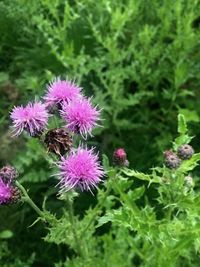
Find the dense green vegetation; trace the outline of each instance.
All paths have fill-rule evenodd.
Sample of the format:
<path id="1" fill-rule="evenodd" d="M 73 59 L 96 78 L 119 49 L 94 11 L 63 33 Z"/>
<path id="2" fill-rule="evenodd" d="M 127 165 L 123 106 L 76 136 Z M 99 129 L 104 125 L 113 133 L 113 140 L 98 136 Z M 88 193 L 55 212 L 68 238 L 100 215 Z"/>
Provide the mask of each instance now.
<path id="1" fill-rule="evenodd" d="M 0 206 L 0 266 L 4 267 L 53 266 L 57 267 L 72 266 L 96 267 L 165 266 L 166 262 L 168 266 L 199 266 L 200 241 L 199 236 L 199 170 L 196 166 L 199 160 L 199 153 L 184 164 L 175 172 L 163 167 L 163 151 L 172 147 L 172 142 L 177 135 L 177 117 L 179 113 L 179 137 L 173 144 L 175 151 L 179 145 L 190 141 L 195 151 L 200 151 L 200 107 L 199 103 L 200 73 L 200 2 L 196 0 L 122 0 L 81 0 L 77 1 L 57 0 L 0 0 L 0 158 L 1 166 L 7 163 L 12 163 L 20 173 L 19 179 L 36 203 L 41 207 L 46 195 L 46 208 L 60 220 L 49 227 L 40 221 L 30 227 L 38 216 L 26 205 Z M 93 96 L 92 102 L 102 107 L 103 127 L 95 130 L 94 137 L 87 142 L 98 147 L 104 166 L 108 172 L 107 180 L 93 195 L 87 192 L 69 195 L 74 199 L 77 230 L 80 235 L 90 220 L 96 214 L 95 218 L 81 239 L 85 257 L 78 254 L 70 228 L 67 203 L 57 199 L 57 180 L 51 176 L 57 170 L 51 166 L 52 161 L 38 140 L 24 135 L 19 139 L 11 138 L 9 113 L 14 106 L 24 104 L 43 95 L 48 81 L 58 76 L 75 79 L 88 96 Z M 112 154 L 116 147 L 124 147 L 128 155 L 130 169 L 120 170 L 112 167 Z M 185 190 L 184 179 L 194 168 L 193 177 L 195 184 L 194 189 Z M 162 181 L 166 176 L 173 181 L 170 185 Z M 191 141 L 187 134 L 195 137 Z"/>

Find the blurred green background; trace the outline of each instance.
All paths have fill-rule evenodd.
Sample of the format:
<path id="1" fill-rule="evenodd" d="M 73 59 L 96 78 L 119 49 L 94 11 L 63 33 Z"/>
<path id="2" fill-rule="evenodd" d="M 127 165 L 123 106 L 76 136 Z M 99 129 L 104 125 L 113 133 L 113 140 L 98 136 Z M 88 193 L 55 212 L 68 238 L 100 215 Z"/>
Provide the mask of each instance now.
<path id="1" fill-rule="evenodd" d="M 41 203 L 45 193 L 49 196 L 48 205 L 53 210 L 58 210 L 61 205 L 56 199 L 56 192 L 53 188 L 57 181 L 50 177 L 53 171 L 46 160 L 46 153 L 43 147 L 36 140 L 25 137 L 16 139 L 10 137 L 10 126 L 9 113 L 14 105 L 24 104 L 43 95 L 47 84 L 54 77 L 60 75 L 77 81 L 84 89 L 85 94 L 93 97 L 93 101 L 102 109 L 103 127 L 95 131 L 95 137 L 89 140 L 91 144 L 96 145 L 101 152 L 107 154 L 111 161 L 113 150 L 117 147 L 124 147 L 127 152 L 130 166 L 141 171 L 146 171 L 150 167 L 162 163 L 162 151 L 168 148 L 173 136 L 176 132 L 177 116 L 178 112 L 184 114 L 193 132 L 197 137 L 193 143 L 194 148 L 199 146 L 200 128 L 200 90 L 200 0 L 101 0 L 97 1 L 91 0 L 66 1 L 62 0 L 0 0 L 0 7 L 0 158 L 1 166 L 7 163 L 13 163 L 19 169 L 22 180 L 30 190 L 31 194 L 37 203 Z M 25 206 L 15 206 L 11 208 L 0 207 L 0 231 L 10 230 L 0 236 L 0 262 L 6 266 L 54 266 L 53 262 L 65 259 L 66 247 L 47 244 L 41 239 L 45 234 L 42 225 L 38 224 L 34 230 L 28 227 L 37 216 Z M 86 203 L 93 200 L 86 193 L 85 198 Z M 81 211 L 81 206 L 76 208 Z"/>

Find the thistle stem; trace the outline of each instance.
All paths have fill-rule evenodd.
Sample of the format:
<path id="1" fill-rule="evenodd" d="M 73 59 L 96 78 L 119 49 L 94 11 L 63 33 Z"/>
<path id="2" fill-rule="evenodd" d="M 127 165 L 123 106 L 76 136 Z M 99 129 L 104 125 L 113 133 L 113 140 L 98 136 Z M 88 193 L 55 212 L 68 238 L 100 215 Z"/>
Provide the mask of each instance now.
<path id="1" fill-rule="evenodd" d="M 168 221 L 171 221 L 172 213 L 173 210 L 171 206 L 170 206 L 167 212 L 166 218 L 167 216 Z"/>
<path id="2" fill-rule="evenodd" d="M 81 233 L 80 235 L 80 239 L 82 238 L 85 233 L 91 225 L 95 220 L 98 214 L 99 210 L 106 200 L 110 192 L 110 185 L 109 183 L 104 194 L 104 196 L 101 202 L 99 202 L 93 210 L 93 214 L 91 218 L 88 223 L 84 229 Z"/>
<path id="3" fill-rule="evenodd" d="M 84 256 L 82 252 L 81 246 L 79 241 L 78 236 L 76 229 L 76 224 L 74 218 L 74 212 L 73 205 L 72 201 L 68 198 L 67 199 L 69 211 L 69 218 L 72 229 L 72 231 L 76 245 L 77 251 L 80 256 Z"/>
<path id="4" fill-rule="evenodd" d="M 42 219 L 46 221 L 44 213 L 32 200 L 29 196 L 25 188 L 17 181 L 16 180 L 16 184 L 19 189 L 20 189 L 23 194 L 23 200 L 31 206 Z"/>

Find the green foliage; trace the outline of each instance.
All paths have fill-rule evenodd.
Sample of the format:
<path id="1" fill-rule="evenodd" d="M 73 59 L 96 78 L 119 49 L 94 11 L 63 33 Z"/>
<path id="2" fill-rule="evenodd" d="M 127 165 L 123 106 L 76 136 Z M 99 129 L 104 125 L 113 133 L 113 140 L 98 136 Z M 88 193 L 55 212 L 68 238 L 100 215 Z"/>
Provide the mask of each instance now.
<path id="1" fill-rule="evenodd" d="M 9 230 L 5 230 L 1 232 L 0 235 L 0 239 L 7 239 L 12 237 L 13 235 L 13 233 Z"/>
<path id="2" fill-rule="evenodd" d="M 13 163 L 20 172 L 20 180 L 29 189 L 31 196 L 39 206 L 45 196 L 47 209 L 58 218 L 52 225 L 46 225 L 45 230 L 41 221 L 28 228 L 38 217 L 26 206 L 0 207 L 1 222 L 0 231 L 0 266 L 51 266 L 96 267 L 161 266 L 190 266 L 198 266 L 200 244 L 199 235 L 199 167 L 200 153 L 195 153 L 191 159 L 183 162 L 177 170 L 170 170 L 162 166 L 162 152 L 171 147 L 172 135 L 176 137 L 172 145 L 175 152 L 180 144 L 191 143 L 199 151 L 200 119 L 199 93 L 200 79 L 200 53 L 199 48 L 200 26 L 199 20 L 200 4 L 198 0 L 154 0 L 150 1 L 140 0 L 103 0 L 99 1 L 87 0 L 72 1 L 56 0 L 1 0 L 0 5 L 0 143 L 0 161 L 2 165 L 9 162 Z M 88 96 L 94 95 L 93 100 L 102 110 L 103 126 L 89 143 L 94 144 L 104 153 L 103 164 L 109 176 L 93 198 L 86 194 L 72 197 L 75 207 L 74 221 L 76 225 L 76 229 L 85 257 L 78 252 L 69 217 L 67 200 L 57 200 L 55 185 L 57 181 L 50 177 L 54 171 L 51 167 L 52 163 L 43 146 L 33 139 L 24 138 L 20 141 L 10 137 L 10 128 L 9 113 L 13 106 L 27 102 L 44 94 L 44 85 L 57 75 L 76 80 L 85 90 Z M 118 170 L 111 167 L 112 154 L 115 147 L 125 147 L 131 167 Z M 187 187 L 184 178 L 192 173 L 195 187 Z M 176 136 L 176 118 L 178 113 L 178 132 Z"/>
<path id="3" fill-rule="evenodd" d="M 175 119 L 178 109 L 183 110 L 192 121 L 191 113 L 195 103 L 195 120 L 198 120 L 199 107 L 197 99 L 199 84 L 199 62 L 200 56 L 198 47 L 199 33 L 198 17 L 200 8 L 199 1 L 176 1 L 168 0 L 162 1 L 154 0 L 150 2 L 133 0 L 119 1 L 77 1 L 34 1 L 14 0 L 14 1 L 1 1 L 1 25 L 6 25 L 0 29 L 2 53 L 0 53 L 1 69 L 4 73 L 9 71 L 9 77 L 16 86 L 26 101 L 29 93 L 33 96 L 43 94 L 42 84 L 56 75 L 61 75 L 76 79 L 87 91 L 89 95 L 94 94 L 94 101 L 104 108 L 104 129 L 97 132 L 101 134 L 102 150 L 109 155 L 115 146 L 125 146 L 130 154 L 130 161 L 142 169 L 148 162 L 148 168 L 152 165 L 160 151 L 169 141 L 170 136 L 166 141 L 165 133 L 171 129 L 175 132 Z M 149 141 L 153 136 L 157 136 L 156 140 L 150 144 Z M 142 154 L 132 153 L 132 147 Z M 149 149 L 148 154 L 144 147 L 148 145 Z M 10 57 L 4 65 L 3 63 L 6 57 Z M 9 29 L 13 24 L 17 29 Z M 12 49 L 11 53 L 7 47 Z M 143 142 L 138 142 L 141 138 Z"/>
<path id="4" fill-rule="evenodd" d="M 49 243 L 54 243 L 59 246 L 66 245 L 69 251 L 64 261 L 60 261 L 54 266 L 96 266 L 100 267 L 109 266 L 117 266 L 121 267 L 136 266 L 165 266 L 166 261 L 170 267 L 179 266 L 198 266 L 200 249 L 199 242 L 199 235 L 200 229 L 199 225 L 200 199 L 200 195 L 199 188 L 194 183 L 197 178 L 191 178 L 192 182 L 187 178 L 194 176 L 191 172 L 198 166 L 200 159 L 200 153 L 196 153 L 189 159 L 182 161 L 180 166 L 176 169 L 170 169 L 164 166 L 152 168 L 149 174 L 142 173 L 128 168 L 117 169 L 109 165 L 108 159 L 105 155 L 103 161 L 107 171 L 108 177 L 97 193 L 97 205 L 87 207 L 82 215 L 73 212 L 73 203 L 79 202 L 80 194 L 72 191 L 62 195 L 59 199 L 64 202 L 63 211 L 59 219 L 51 217 L 46 213 L 43 213 L 49 223 L 48 228 L 48 232 L 44 240 Z M 185 136 L 188 132 L 187 124 L 183 115 L 178 115 L 178 138 Z"/>

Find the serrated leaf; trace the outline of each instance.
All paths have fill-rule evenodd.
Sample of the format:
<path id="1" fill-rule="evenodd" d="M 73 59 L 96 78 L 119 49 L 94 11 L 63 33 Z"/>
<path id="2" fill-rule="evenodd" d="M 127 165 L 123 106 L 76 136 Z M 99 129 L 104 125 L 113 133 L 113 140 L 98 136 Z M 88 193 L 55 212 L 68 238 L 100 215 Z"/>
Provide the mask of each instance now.
<path id="1" fill-rule="evenodd" d="M 179 114 L 178 117 L 178 133 L 182 134 L 186 134 L 188 130 L 187 127 L 186 121 L 184 116 L 183 114 Z"/>
<path id="2" fill-rule="evenodd" d="M 184 173 L 188 173 L 187 172 L 192 170 L 197 166 L 199 161 L 200 161 L 200 153 L 197 153 L 193 155 L 191 159 L 185 160 L 184 160 L 178 170 L 179 171 Z"/>
<path id="3" fill-rule="evenodd" d="M 173 144 L 174 151 L 175 149 L 176 151 L 178 147 L 184 144 L 187 144 L 191 142 L 189 141 L 191 141 L 193 137 L 191 137 L 186 134 L 187 135 L 182 135 L 176 138 Z"/>
<path id="4" fill-rule="evenodd" d="M 120 208 L 121 209 L 115 210 L 114 210 L 111 212 L 109 212 L 105 215 L 100 218 L 99 217 L 99 222 L 97 226 L 96 226 L 97 228 L 109 222 L 113 222 L 118 224 L 119 225 L 123 225 L 123 227 L 133 228 L 132 227 L 130 224 L 129 216 L 125 210 Z"/>
<path id="5" fill-rule="evenodd" d="M 151 181 L 149 180 L 151 180 L 149 175 L 147 175 L 143 173 L 133 170 L 127 169 L 123 169 L 123 173 L 130 177 L 135 177 L 141 180 Z"/>
<path id="6" fill-rule="evenodd" d="M 122 191 L 124 191 L 128 189 L 133 184 L 133 180 L 128 179 L 121 176 L 119 176 L 118 184 Z"/>
<path id="7" fill-rule="evenodd" d="M 179 112 L 184 115 L 186 122 L 190 121 L 195 122 L 199 122 L 200 119 L 198 113 L 194 110 L 183 109 L 179 109 Z"/>
<path id="8" fill-rule="evenodd" d="M 156 177 L 152 179 L 151 176 L 137 171 L 128 169 L 123 169 L 123 173 L 130 177 L 134 177 L 137 178 L 141 180 L 148 181 L 150 183 L 158 183 L 160 182 L 158 178 L 157 180 L 157 177 Z"/>
<path id="9" fill-rule="evenodd" d="M 109 213 L 107 213 L 107 214 L 99 218 L 98 223 L 96 227 L 97 228 L 113 220 L 114 216 L 113 214 Z"/>
<path id="10" fill-rule="evenodd" d="M 103 165 L 103 166 L 105 170 L 109 169 L 109 161 L 108 157 L 104 154 L 102 155 L 103 159 L 102 161 Z"/>
<path id="11" fill-rule="evenodd" d="M 134 201 L 140 198 L 142 198 L 140 197 L 144 194 L 145 190 L 145 187 L 143 186 L 138 188 L 137 188 L 132 191 L 132 190 L 129 191 L 127 195 L 128 195 L 132 202 L 133 201 Z"/>

